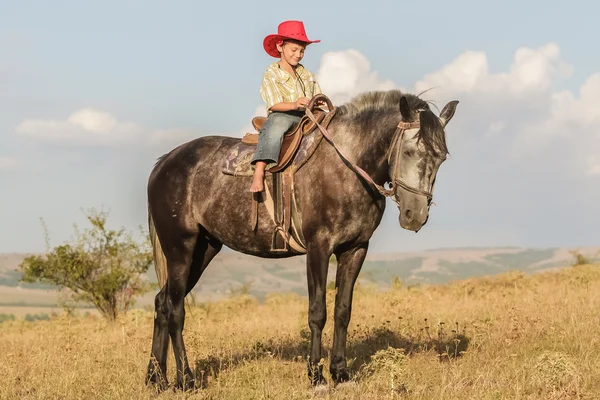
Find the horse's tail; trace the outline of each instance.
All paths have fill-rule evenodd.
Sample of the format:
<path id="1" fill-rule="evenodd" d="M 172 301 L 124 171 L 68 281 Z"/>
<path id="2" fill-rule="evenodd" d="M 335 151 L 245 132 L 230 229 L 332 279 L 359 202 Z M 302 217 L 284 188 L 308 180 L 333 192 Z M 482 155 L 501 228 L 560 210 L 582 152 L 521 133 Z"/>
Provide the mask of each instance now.
<path id="1" fill-rule="evenodd" d="M 153 255 L 155 270 L 157 276 L 159 287 L 162 289 L 166 282 L 167 278 L 167 265 L 166 258 L 162 249 L 159 238 L 157 236 L 154 224 L 150 210 L 148 207 L 148 215 L 149 233 L 151 242 L 153 249 Z"/>

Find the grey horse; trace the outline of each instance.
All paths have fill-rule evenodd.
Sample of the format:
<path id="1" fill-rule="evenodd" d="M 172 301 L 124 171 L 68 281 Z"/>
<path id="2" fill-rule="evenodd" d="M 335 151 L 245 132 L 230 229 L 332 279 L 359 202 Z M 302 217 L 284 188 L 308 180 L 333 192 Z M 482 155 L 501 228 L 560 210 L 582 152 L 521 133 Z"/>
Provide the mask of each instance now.
<path id="1" fill-rule="evenodd" d="M 400 227 L 417 232 L 427 223 L 436 173 L 448 154 L 444 129 L 454 114 L 458 101 L 448 102 L 437 117 L 431 110 L 428 103 L 418 96 L 394 90 L 363 93 L 335 109 L 335 115 L 326 129 L 330 140 L 322 140 L 307 163 L 295 173 L 294 188 L 306 246 L 306 268 L 308 292 L 308 323 L 311 333 L 308 375 L 312 385 L 326 384 L 320 362 L 322 350 L 322 331 L 326 322 L 326 283 L 330 257 L 335 253 L 337 264 L 333 349 L 330 364 L 330 372 L 335 384 L 349 380 L 346 359 L 347 328 L 351 317 L 353 289 L 369 247 L 369 241 L 381 221 L 388 196 L 398 204 Z M 293 249 L 275 253 L 271 250 L 273 222 L 266 212 L 260 212 L 256 230 L 248 229 L 252 206 L 248 189 L 252 178 L 224 174 L 219 167 L 230 150 L 241 139 L 221 136 L 204 136 L 181 145 L 159 158 L 150 175 L 147 188 L 149 221 L 157 275 L 167 277 L 155 299 L 155 317 L 150 361 L 145 382 L 164 390 L 168 385 L 165 375 L 169 337 L 171 338 L 177 366 L 177 387 L 186 390 L 195 387 L 195 377 L 189 366 L 182 335 L 185 317 L 184 298 L 195 286 L 203 272 L 224 245 L 238 252 L 265 258 L 285 258 L 303 254 Z"/>

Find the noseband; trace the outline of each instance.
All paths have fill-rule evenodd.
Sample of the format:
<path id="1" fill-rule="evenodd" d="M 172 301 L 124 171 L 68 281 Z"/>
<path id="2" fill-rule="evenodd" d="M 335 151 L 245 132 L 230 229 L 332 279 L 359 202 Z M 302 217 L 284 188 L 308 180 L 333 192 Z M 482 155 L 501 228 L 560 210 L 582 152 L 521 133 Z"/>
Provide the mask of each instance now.
<path id="1" fill-rule="evenodd" d="M 386 197 L 390 197 L 397 205 L 401 205 L 395 193 L 395 187 L 399 187 L 414 194 L 425 196 L 428 201 L 428 207 L 430 207 L 435 179 L 432 183 L 430 191 L 425 191 L 408 185 L 399 178 L 395 176 L 396 172 L 396 168 L 401 152 L 402 141 L 406 130 L 411 129 L 420 128 L 420 122 L 410 122 L 400 121 L 393 136 L 392 143 L 388 151 L 388 165 L 392 166 L 391 179 L 389 183 L 390 188 L 388 189 L 378 184 L 361 168 L 348 159 L 346 155 L 336 146 L 326 129 L 320 125 L 312 113 L 310 107 L 307 107 L 305 113 L 313 123 L 314 122 L 328 142 L 333 146 L 338 153 L 351 167 L 351 168 L 370 184 L 375 187 L 380 194 Z M 398 141 L 400 142 L 395 153 L 394 159 L 392 165 L 390 162 L 392 154 L 396 148 Z"/>

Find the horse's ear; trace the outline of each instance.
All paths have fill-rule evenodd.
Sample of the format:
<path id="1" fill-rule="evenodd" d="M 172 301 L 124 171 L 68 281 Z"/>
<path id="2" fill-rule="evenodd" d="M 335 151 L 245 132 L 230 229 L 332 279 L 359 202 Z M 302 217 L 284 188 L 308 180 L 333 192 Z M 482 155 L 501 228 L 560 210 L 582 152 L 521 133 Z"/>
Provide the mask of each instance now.
<path id="1" fill-rule="evenodd" d="M 402 117 L 403 121 L 412 121 L 413 119 L 414 114 L 411 110 L 408 104 L 408 102 L 405 96 L 402 96 L 400 100 L 400 110 Z"/>
<path id="2" fill-rule="evenodd" d="M 440 120 L 443 126 L 445 127 L 455 114 L 456 107 L 459 102 L 460 101 L 455 100 L 451 101 L 445 105 L 440 114 Z"/>

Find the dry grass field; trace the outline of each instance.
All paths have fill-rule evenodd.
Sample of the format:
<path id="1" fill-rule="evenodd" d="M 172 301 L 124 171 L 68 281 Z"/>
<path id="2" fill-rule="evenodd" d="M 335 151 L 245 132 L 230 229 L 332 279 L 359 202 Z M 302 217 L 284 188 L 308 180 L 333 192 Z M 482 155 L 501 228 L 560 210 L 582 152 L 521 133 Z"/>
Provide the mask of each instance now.
<path id="1" fill-rule="evenodd" d="M 573 267 L 531 275 L 513 272 L 493 277 L 476 278 L 443 285 L 405 287 L 398 283 L 388 291 L 379 291 L 365 284 L 357 286 L 349 333 L 348 356 L 355 383 L 315 394 L 309 387 L 304 359 L 307 347 L 307 299 L 294 295 L 269 295 L 263 304 L 249 297 L 240 296 L 214 303 L 197 304 L 188 310 L 184 335 L 190 360 L 207 387 L 191 394 L 168 392 L 156 395 L 143 384 L 151 343 L 152 311 L 135 310 L 112 326 L 97 317 L 70 317 L 63 315 L 48 321 L 8 321 L 0 324 L 0 399 L 173 399 L 186 398 L 209 399 L 307 399 L 315 397 L 339 399 L 600 399 L 600 264 Z M 335 294 L 332 288 L 328 294 L 328 321 L 324 333 L 326 371 L 332 338 L 332 302 Z M 170 355 L 168 377 L 174 382 L 174 360 Z"/>

